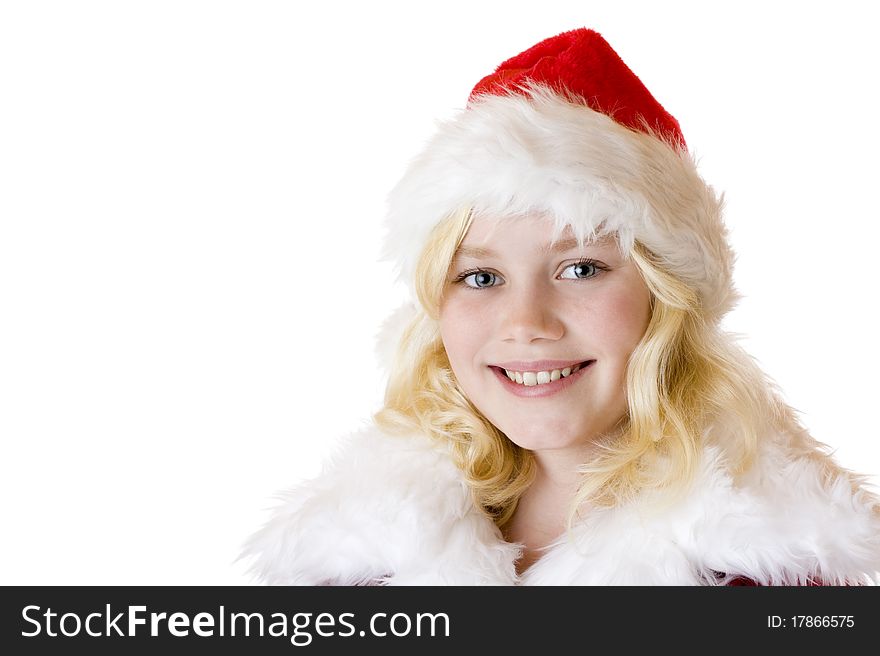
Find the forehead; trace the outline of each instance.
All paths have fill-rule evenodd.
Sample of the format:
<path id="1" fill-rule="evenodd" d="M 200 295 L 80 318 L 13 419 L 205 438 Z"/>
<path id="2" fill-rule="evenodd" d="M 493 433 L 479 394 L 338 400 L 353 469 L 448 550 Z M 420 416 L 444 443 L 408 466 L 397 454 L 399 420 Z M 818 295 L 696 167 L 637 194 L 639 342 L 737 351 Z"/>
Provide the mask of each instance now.
<path id="1" fill-rule="evenodd" d="M 517 251 L 526 250 L 540 254 L 553 254 L 581 248 L 593 250 L 600 250 L 618 246 L 616 235 L 607 233 L 603 234 L 586 235 L 582 241 L 578 239 L 569 225 L 557 230 L 552 218 L 541 215 L 527 215 L 523 216 L 498 218 L 483 216 L 475 217 L 456 252 L 456 256 L 465 257 L 484 257 L 502 254 L 507 251 Z"/>

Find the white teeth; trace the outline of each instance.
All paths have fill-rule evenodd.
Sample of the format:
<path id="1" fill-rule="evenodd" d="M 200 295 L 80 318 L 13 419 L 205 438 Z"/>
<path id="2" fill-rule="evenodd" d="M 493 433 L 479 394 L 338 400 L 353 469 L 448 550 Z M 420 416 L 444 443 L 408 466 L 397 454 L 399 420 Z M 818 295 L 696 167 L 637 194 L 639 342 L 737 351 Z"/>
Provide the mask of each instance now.
<path id="1" fill-rule="evenodd" d="M 567 377 L 576 372 L 581 368 L 580 364 L 571 367 L 567 367 L 561 370 L 557 369 L 550 371 L 528 372 L 520 372 L 510 371 L 503 369 L 506 375 L 511 381 L 528 386 L 532 386 L 545 384 L 556 381 L 563 377 Z"/>

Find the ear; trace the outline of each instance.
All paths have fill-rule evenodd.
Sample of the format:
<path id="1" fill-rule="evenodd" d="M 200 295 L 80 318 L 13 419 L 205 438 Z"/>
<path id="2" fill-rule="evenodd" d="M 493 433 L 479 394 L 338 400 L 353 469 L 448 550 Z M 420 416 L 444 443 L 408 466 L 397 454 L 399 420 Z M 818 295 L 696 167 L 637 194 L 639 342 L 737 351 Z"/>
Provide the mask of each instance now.
<path id="1" fill-rule="evenodd" d="M 417 311 L 415 304 L 411 301 L 407 301 L 393 312 L 382 324 L 375 336 L 374 348 L 378 364 L 386 375 L 390 372 L 397 348 L 400 342 L 403 332 L 415 316 Z"/>

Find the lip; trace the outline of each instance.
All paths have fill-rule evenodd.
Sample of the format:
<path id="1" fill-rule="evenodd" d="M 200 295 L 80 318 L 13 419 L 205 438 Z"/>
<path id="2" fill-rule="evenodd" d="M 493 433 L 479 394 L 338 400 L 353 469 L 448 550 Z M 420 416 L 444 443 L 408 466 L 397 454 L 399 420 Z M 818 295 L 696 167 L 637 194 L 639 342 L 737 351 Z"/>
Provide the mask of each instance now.
<path id="1" fill-rule="evenodd" d="M 554 369 L 563 369 L 567 367 L 572 367 L 582 362 L 590 361 L 592 358 L 583 358 L 576 360 L 549 360 L 527 361 L 511 361 L 500 363 L 496 363 L 490 366 L 505 368 L 510 371 L 518 371 L 522 372 L 529 371 L 551 371 Z"/>
<path id="2" fill-rule="evenodd" d="M 592 370 L 595 360 L 589 360 L 587 364 L 581 367 L 577 372 L 549 383 L 531 386 L 527 386 L 510 381 L 500 366 L 490 366 L 494 374 L 502 384 L 506 390 L 517 396 L 525 398 L 541 398 L 557 394 L 567 389 L 578 382 L 582 377 Z"/>

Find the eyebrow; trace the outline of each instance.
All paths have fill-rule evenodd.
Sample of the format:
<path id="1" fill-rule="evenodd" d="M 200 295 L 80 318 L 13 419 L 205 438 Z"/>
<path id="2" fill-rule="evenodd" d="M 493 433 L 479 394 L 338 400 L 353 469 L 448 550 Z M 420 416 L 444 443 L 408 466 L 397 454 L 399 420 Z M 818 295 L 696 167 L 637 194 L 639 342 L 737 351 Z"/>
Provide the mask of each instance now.
<path id="1" fill-rule="evenodd" d="M 541 254 L 565 252 L 579 246 L 578 238 L 569 238 L 557 241 L 553 244 L 548 244 L 539 249 Z M 456 252 L 456 256 L 469 257 L 475 258 L 496 256 L 494 250 L 478 247 L 461 246 Z"/>

